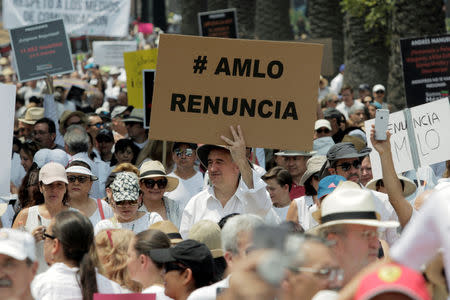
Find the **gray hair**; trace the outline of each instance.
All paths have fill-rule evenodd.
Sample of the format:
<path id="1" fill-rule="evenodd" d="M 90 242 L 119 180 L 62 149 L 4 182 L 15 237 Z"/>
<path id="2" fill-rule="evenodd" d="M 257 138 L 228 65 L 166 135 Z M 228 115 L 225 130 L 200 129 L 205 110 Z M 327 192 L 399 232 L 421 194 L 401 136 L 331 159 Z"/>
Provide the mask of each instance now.
<path id="1" fill-rule="evenodd" d="M 257 227 L 264 224 L 264 222 L 262 218 L 256 215 L 248 214 L 244 214 L 240 215 L 234 216 L 228 220 L 222 229 L 221 234 L 222 246 L 223 250 L 235 254 L 239 253 L 238 244 L 238 237 L 240 233 L 245 232 L 251 232 Z"/>
<path id="2" fill-rule="evenodd" d="M 310 243 L 314 243 L 322 245 L 328 248 L 331 245 L 326 240 L 320 237 L 315 236 L 307 234 L 290 234 L 287 238 L 285 244 L 285 249 L 286 257 L 290 258 L 288 262 L 287 266 L 295 266 L 299 267 L 303 265 L 307 262 L 308 258 L 304 252 L 305 246 Z"/>
<path id="3" fill-rule="evenodd" d="M 64 141 L 69 153 L 73 155 L 82 152 L 88 152 L 90 141 L 88 134 L 83 126 L 74 124 L 68 127 L 64 136 Z"/>
<path id="4" fill-rule="evenodd" d="M 363 110 L 364 112 L 365 105 L 358 101 L 355 101 L 351 108 L 350 109 L 348 113 L 349 115 L 354 114 L 358 111 L 361 110 Z"/>

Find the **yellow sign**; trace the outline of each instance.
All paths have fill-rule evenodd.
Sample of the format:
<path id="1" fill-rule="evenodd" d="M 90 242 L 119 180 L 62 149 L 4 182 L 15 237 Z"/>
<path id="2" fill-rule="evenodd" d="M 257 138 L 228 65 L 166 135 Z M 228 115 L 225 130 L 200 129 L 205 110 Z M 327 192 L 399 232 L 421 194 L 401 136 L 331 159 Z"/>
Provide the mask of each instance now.
<path id="1" fill-rule="evenodd" d="M 132 105 L 136 108 L 143 108 L 143 75 L 142 70 L 149 69 L 156 69 L 156 65 L 158 53 L 158 49 L 154 49 L 144 50 L 124 53 L 124 61 L 127 77 L 128 104 Z"/>

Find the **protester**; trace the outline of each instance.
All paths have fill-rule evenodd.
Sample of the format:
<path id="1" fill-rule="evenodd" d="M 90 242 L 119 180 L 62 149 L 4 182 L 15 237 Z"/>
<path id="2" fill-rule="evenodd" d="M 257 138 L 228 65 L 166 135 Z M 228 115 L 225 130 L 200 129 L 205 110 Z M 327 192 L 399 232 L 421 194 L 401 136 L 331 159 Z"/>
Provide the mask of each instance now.
<path id="1" fill-rule="evenodd" d="M 314 139 L 323 138 L 321 137 L 331 136 L 332 134 L 331 135 L 332 130 L 331 125 L 329 121 L 324 119 L 320 119 L 315 122 L 314 131 L 315 129 Z"/>
<path id="2" fill-rule="evenodd" d="M 385 92 L 385 88 L 384 86 L 380 84 L 377 84 L 373 87 L 372 92 L 373 90 L 373 95 L 374 101 L 378 103 L 381 107 L 383 109 L 389 109 L 389 108 L 388 104 L 384 101 Z"/>
<path id="3" fill-rule="evenodd" d="M 29 141 L 31 141 L 33 137 L 32 133 L 33 131 L 33 127 L 37 120 L 38 120 L 44 117 L 44 109 L 40 107 L 31 107 L 29 108 L 28 108 L 25 114 L 24 118 L 19 118 L 19 138 L 20 138 L 22 142 Z"/>
<path id="4" fill-rule="evenodd" d="M 46 148 L 51 149 L 59 149 L 64 150 L 63 147 L 55 143 L 56 137 L 56 129 L 54 121 L 46 117 L 45 117 L 36 121 L 34 125 L 33 132 L 33 141 L 37 143 L 40 149 Z"/>
<path id="5" fill-rule="evenodd" d="M 19 208 L 22 209 L 33 206 L 43 204 L 44 202 L 44 198 L 42 194 L 39 189 L 39 169 L 36 163 L 33 163 L 31 167 L 23 179 L 22 183 L 19 188 L 18 191 Z"/>
<path id="6" fill-rule="evenodd" d="M 360 181 L 363 186 L 366 186 L 369 181 L 373 179 L 373 176 L 371 163 L 370 156 L 368 155 L 364 157 L 361 162 L 361 172 Z"/>
<path id="7" fill-rule="evenodd" d="M 113 166 L 118 165 L 124 163 L 130 163 L 133 165 L 135 165 L 140 151 L 139 147 L 134 144 L 131 140 L 127 139 L 120 139 L 115 143 L 114 148 L 114 153 L 110 163 L 112 167 Z"/>
<path id="8" fill-rule="evenodd" d="M 331 133 L 332 133 L 332 137 L 335 143 L 340 143 L 345 134 L 344 129 L 345 131 L 345 117 L 341 112 L 336 109 L 332 108 L 329 108 L 324 111 L 324 119 L 328 120 L 330 122 L 332 130 Z"/>
<path id="9" fill-rule="evenodd" d="M 142 165 L 140 169 L 139 184 L 142 192 L 143 206 L 141 207 L 141 211 L 157 212 L 164 220 L 169 220 L 178 227 L 179 227 L 181 216 L 181 212 L 178 203 L 164 195 L 164 193 L 173 191 L 177 186 L 179 182 L 177 178 L 166 175 L 165 169 L 161 162 L 157 161 L 147 161 Z"/>
<path id="10" fill-rule="evenodd" d="M 128 258 L 127 263 L 127 267 L 130 278 L 135 281 L 140 283 L 143 287 L 142 292 L 144 294 L 156 294 L 156 300 L 168 300 L 172 298 L 165 296 L 164 280 L 162 276 L 163 264 L 154 262 L 149 255 L 150 251 L 154 249 L 163 249 L 170 248 L 171 242 L 165 234 L 158 230 L 150 229 L 139 233 L 130 241 L 127 253 Z"/>
<path id="11" fill-rule="evenodd" d="M 345 66 L 343 63 L 339 68 L 339 73 L 331 80 L 330 85 L 330 91 L 336 94 L 339 94 L 341 91 L 343 84 L 344 80 L 344 76 Z"/>
<path id="12" fill-rule="evenodd" d="M 117 294 L 123 291 L 120 285 L 97 273 L 96 266 L 89 253 L 91 249 L 95 249 L 93 229 L 92 225 L 88 218 L 78 212 L 70 211 L 64 211 L 57 214 L 43 233 L 45 258 L 47 262 L 51 267 L 45 272 L 37 276 L 32 284 L 32 290 L 33 296 L 37 299 L 74 299 L 93 300 L 93 293 L 98 293 Z"/>
<path id="13" fill-rule="evenodd" d="M 148 135 L 143 123 L 144 121 L 144 113 L 143 109 L 134 108 L 130 115 L 122 121 L 126 124 L 126 126 L 128 132 L 128 136 L 135 144 L 137 146 L 142 150 L 148 142 Z"/>
<path id="14" fill-rule="evenodd" d="M 101 271 L 100 273 L 109 279 L 119 284 L 123 288 L 132 292 L 140 292 L 142 287 L 139 283 L 133 281 L 128 272 L 127 267 L 127 261 L 128 257 L 127 254 L 128 246 L 135 235 L 132 231 L 124 229 L 107 229 L 99 232 L 94 238 L 96 251 Z"/>
<path id="15" fill-rule="evenodd" d="M 167 220 L 162 220 L 164 221 L 157 222 L 153 224 L 149 227 L 149 229 L 153 229 L 161 231 L 166 234 L 170 241 L 172 247 L 173 246 L 174 246 L 183 240 L 181 236 L 177 227 L 172 222 Z"/>
<path id="16" fill-rule="evenodd" d="M 277 166 L 269 170 L 266 174 L 261 177 L 267 185 L 266 188 L 272 201 L 273 206 L 272 208 L 283 221 L 286 220 L 286 216 L 288 212 L 289 206 L 291 203 L 290 195 L 289 195 L 292 185 L 292 178 L 288 171 L 281 167 Z"/>
<path id="17" fill-rule="evenodd" d="M 101 129 L 97 134 L 95 137 L 95 140 L 98 146 L 98 154 L 99 154 L 102 161 L 108 163 L 112 161 L 113 159 L 113 155 L 112 150 L 115 145 L 114 142 L 114 138 L 112 133 L 111 130 L 107 129 Z"/>
<path id="18" fill-rule="evenodd" d="M 21 165 L 27 173 L 30 169 L 33 162 L 33 159 L 35 154 L 38 150 L 38 146 L 35 142 L 31 141 L 22 144 L 20 151 Z"/>
<path id="19" fill-rule="evenodd" d="M 38 266 L 36 259 L 35 246 L 35 242 L 32 236 L 28 233 L 12 229 L 2 228 L 0 231 L 0 279 L 1 283 L 0 294 L 0 299 L 34 300 L 33 299 L 30 288 L 31 283 L 36 274 Z"/>
<path id="20" fill-rule="evenodd" d="M 355 103 L 355 101 L 353 97 L 353 89 L 348 85 L 344 85 L 341 90 L 342 99 L 343 101 L 339 104 L 335 108 L 342 113 L 345 117 L 345 119 L 349 120 L 349 112 L 352 107 Z"/>
<path id="21" fill-rule="evenodd" d="M 142 201 L 139 195 L 139 186 L 137 174 L 130 172 L 122 172 L 117 174 L 110 186 L 109 197 L 111 201 L 114 212 L 114 217 L 100 221 L 95 227 L 95 235 L 104 229 L 108 229 L 121 228 L 128 229 L 136 233 L 146 230 L 151 224 L 162 220 L 161 216 L 155 212 L 150 212 L 138 211 L 139 206 L 142 205 Z"/>

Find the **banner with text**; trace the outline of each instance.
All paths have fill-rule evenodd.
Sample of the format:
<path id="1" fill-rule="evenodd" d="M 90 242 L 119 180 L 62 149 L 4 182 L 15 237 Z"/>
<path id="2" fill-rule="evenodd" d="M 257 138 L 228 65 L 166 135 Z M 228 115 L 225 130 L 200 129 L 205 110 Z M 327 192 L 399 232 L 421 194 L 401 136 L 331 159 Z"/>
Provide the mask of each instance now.
<path id="1" fill-rule="evenodd" d="M 203 12 L 198 13 L 199 34 L 200 36 L 211 37 L 234 38 L 238 38 L 237 13 L 235 8 L 226 9 L 213 11 Z"/>
<path id="2" fill-rule="evenodd" d="M 88 35 L 103 36 L 122 37 L 128 35 L 128 30 L 131 2 L 130 0 L 108 0 L 96 1 L 66 0 L 35 0 L 31 1 L 19 0 L 3 0 L 3 26 L 8 29 L 37 23 L 41 23 L 57 19 L 63 19 L 66 25 L 68 34 L 73 35 Z"/>
<path id="3" fill-rule="evenodd" d="M 10 30 L 11 43 L 15 58 L 16 69 L 18 76 L 20 82 L 27 81 L 46 77 L 47 73 L 52 75 L 68 73 L 74 71 L 69 41 L 65 31 L 63 20 L 50 21 L 50 22 L 17 28 Z"/>
<path id="4" fill-rule="evenodd" d="M 94 62 L 99 65 L 116 66 L 120 67 L 124 66 L 124 52 L 136 51 L 137 47 L 136 41 L 93 41 L 93 50 Z"/>
<path id="5" fill-rule="evenodd" d="M 443 98 L 449 96 L 450 82 L 450 35 L 427 37 L 403 39 L 400 42 L 402 57 L 405 90 L 407 106 L 412 107 Z"/>
<path id="6" fill-rule="evenodd" d="M 127 78 L 128 105 L 132 105 L 136 108 L 144 108 L 143 101 L 143 70 L 148 69 L 156 69 L 156 65 L 158 54 L 158 49 L 154 49 L 144 50 L 124 53 L 123 56 Z"/>
<path id="7" fill-rule="evenodd" d="M 317 80 L 320 74 L 323 46 L 316 44 L 197 37 L 165 34 L 160 37 L 159 51 L 150 125 L 150 138 L 160 140 L 221 144 L 220 134 L 231 138 L 229 125 L 241 125 L 248 146 L 292 150 L 312 150 L 313 132 L 314 122 L 316 118 Z"/>
<path id="8" fill-rule="evenodd" d="M 448 97 L 434 102 L 410 108 L 413 121 L 414 136 L 415 136 L 420 165 L 424 166 L 448 160 L 450 159 L 450 107 Z M 408 136 L 407 129 L 408 124 L 405 121 L 403 110 L 389 115 L 389 123 L 388 128 L 391 134 L 391 148 L 394 165 L 396 172 L 399 173 L 414 169 L 414 166 L 411 153 L 411 144 Z M 370 156 L 372 167 L 373 178 L 382 178 L 381 164 L 378 152 L 373 149 Z M 365 122 L 365 128 L 369 129 L 374 122 L 374 118 Z M 367 134 L 368 146 L 373 148 L 370 142 L 370 130 L 367 130 Z"/>

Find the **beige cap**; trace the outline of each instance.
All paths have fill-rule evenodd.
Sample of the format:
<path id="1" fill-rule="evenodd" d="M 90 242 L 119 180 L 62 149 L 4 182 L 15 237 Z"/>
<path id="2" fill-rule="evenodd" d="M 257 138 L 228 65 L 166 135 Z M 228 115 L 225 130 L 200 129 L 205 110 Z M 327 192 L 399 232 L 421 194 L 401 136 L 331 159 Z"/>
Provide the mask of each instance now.
<path id="1" fill-rule="evenodd" d="M 189 232 L 188 238 L 192 239 L 205 244 L 209 249 L 214 259 L 215 258 L 222 257 L 224 254 L 222 249 L 221 238 L 221 230 L 218 224 L 209 220 L 201 220 L 192 226 Z"/>
<path id="2" fill-rule="evenodd" d="M 68 184 L 68 182 L 65 167 L 59 163 L 53 162 L 49 162 L 43 166 L 39 172 L 39 181 L 41 181 L 45 184 L 50 184 L 57 181 L 61 181 L 67 184 Z"/>

